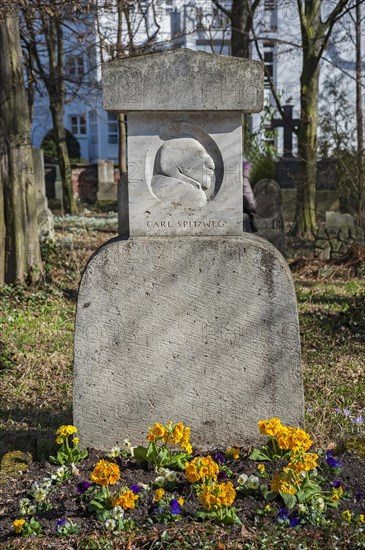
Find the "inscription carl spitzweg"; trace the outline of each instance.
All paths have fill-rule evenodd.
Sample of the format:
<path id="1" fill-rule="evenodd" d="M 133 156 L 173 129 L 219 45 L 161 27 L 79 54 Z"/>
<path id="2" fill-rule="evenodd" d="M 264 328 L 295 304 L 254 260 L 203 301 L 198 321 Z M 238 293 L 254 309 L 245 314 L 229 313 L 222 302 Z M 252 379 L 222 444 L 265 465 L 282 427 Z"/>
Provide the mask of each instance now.
<path id="1" fill-rule="evenodd" d="M 218 227 L 220 228 L 225 226 L 226 222 L 222 220 L 211 220 L 207 221 L 189 220 L 180 220 L 174 221 L 170 220 L 164 221 L 150 221 L 150 220 L 146 222 L 146 226 L 151 229 L 152 228 L 173 228 L 171 227 L 185 228 L 189 227 L 190 228 L 210 227 L 214 228 Z"/>

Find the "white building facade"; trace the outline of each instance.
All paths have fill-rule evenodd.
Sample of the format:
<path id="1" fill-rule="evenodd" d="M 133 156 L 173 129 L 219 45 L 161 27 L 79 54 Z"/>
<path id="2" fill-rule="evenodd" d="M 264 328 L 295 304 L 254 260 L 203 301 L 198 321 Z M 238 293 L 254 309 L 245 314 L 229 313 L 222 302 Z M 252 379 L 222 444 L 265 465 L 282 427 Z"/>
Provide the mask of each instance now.
<path id="1" fill-rule="evenodd" d="M 72 132 L 80 144 L 82 159 L 92 162 L 102 159 L 118 161 L 118 126 L 116 116 L 103 110 L 101 99 L 101 63 L 116 55 L 117 31 L 116 10 L 101 10 L 96 7 L 95 13 L 84 23 L 79 23 L 85 40 L 76 39 L 70 32 L 65 50 L 66 74 L 69 79 L 64 118 L 65 127 Z M 188 48 L 230 55 L 231 32 L 229 18 L 209 0 L 187 2 L 182 0 L 152 0 L 144 2 L 129 2 L 129 28 L 124 24 L 122 31 L 122 45 L 131 44 L 131 38 L 136 49 L 151 51 L 166 48 Z M 296 4 L 293 0 L 262 0 L 254 15 L 254 31 L 261 53 L 283 105 L 292 104 L 294 119 L 299 117 L 300 109 L 301 38 L 299 17 Z M 343 83 L 355 106 L 355 49 L 354 44 L 355 26 L 350 16 L 346 16 L 336 24 L 321 64 L 321 84 L 339 75 L 344 75 Z M 52 126 L 47 96 L 38 96 L 35 104 L 32 140 L 34 146 L 39 147 L 46 133 Z M 265 101 L 272 106 L 273 115 L 276 109 L 268 78 L 265 82 Z M 326 16 L 336 3 L 332 0 L 324 0 L 322 4 L 322 17 Z M 282 153 L 282 130 L 279 130 L 276 142 L 278 154 Z M 260 125 L 261 115 L 253 115 L 252 126 L 255 131 Z M 253 59 L 260 59 L 254 39 L 251 46 Z M 220 3 L 226 11 L 230 9 L 231 0 L 225 0 Z M 124 54 L 132 53 L 128 46 Z M 322 105 L 327 101 L 323 98 Z"/>

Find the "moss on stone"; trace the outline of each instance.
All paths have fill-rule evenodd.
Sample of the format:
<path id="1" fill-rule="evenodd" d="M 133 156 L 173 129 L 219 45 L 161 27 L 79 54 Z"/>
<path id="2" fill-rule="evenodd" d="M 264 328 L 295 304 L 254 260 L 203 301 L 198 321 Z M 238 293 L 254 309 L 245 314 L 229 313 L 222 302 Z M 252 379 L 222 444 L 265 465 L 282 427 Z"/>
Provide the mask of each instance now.
<path id="1" fill-rule="evenodd" d="M 9 478 L 19 475 L 19 473 L 25 471 L 28 467 L 32 460 L 32 456 L 30 453 L 17 450 L 6 453 L 2 458 L 0 465 L 0 484 L 6 483 Z"/>

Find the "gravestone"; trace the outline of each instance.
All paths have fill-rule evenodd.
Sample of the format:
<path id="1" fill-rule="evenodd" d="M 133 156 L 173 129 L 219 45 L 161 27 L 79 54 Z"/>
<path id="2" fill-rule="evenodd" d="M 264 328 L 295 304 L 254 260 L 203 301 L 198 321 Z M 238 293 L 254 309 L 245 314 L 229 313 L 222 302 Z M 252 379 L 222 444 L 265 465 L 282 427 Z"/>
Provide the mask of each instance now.
<path id="1" fill-rule="evenodd" d="M 128 437 L 133 444 L 146 443 L 146 427 L 156 422 L 181 421 L 190 426 L 194 443 L 204 449 L 249 444 L 257 439 L 257 421 L 277 415 L 285 422 L 297 425 L 303 423 L 303 394 L 301 378 L 299 334 L 295 294 L 289 269 L 284 259 L 271 244 L 258 237 L 242 233 L 242 190 L 241 113 L 259 111 L 263 102 L 263 66 L 258 62 L 185 50 L 140 56 L 106 64 L 103 69 L 104 108 L 128 113 L 129 189 L 130 239 L 113 239 L 95 253 L 85 269 L 79 291 L 75 335 L 74 374 L 74 422 L 78 426 L 81 445 L 107 449 Z"/>
<path id="2" fill-rule="evenodd" d="M 282 195 L 280 187 L 276 181 L 268 179 L 262 179 L 256 183 L 253 190 L 257 206 L 256 211 L 257 211 L 256 224 L 258 228 L 257 235 L 268 240 L 285 256 L 285 239 L 284 222 L 282 212 Z"/>
<path id="3" fill-rule="evenodd" d="M 55 241 L 54 222 L 52 213 L 48 206 L 48 202 L 46 192 L 45 172 L 43 151 L 41 149 L 32 147 L 33 165 L 34 169 L 35 183 L 36 196 L 37 214 L 40 238 L 41 241 Z"/>
<path id="4" fill-rule="evenodd" d="M 98 160 L 98 184 L 97 201 L 117 201 L 117 186 L 114 179 L 114 162 L 111 160 Z"/>

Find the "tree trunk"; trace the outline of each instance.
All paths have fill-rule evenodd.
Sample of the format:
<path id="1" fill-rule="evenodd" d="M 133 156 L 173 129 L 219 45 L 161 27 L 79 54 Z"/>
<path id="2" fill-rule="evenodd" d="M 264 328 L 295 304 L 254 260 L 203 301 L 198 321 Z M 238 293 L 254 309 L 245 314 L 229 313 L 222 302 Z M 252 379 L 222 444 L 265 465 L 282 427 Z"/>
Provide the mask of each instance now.
<path id="1" fill-rule="evenodd" d="M 297 191 L 296 212 L 297 234 L 307 237 L 313 237 L 316 233 L 317 229 L 316 216 L 316 181 L 317 159 L 317 137 L 318 115 L 319 72 L 319 63 L 313 69 L 313 64 L 303 51 L 303 68 L 301 78 L 301 114 L 298 132 L 298 154 L 300 159 L 297 184 Z"/>
<path id="2" fill-rule="evenodd" d="M 124 113 L 119 113 L 118 116 L 119 142 L 119 164 L 120 178 L 118 186 L 118 228 L 119 234 L 124 235 L 129 234 L 129 212 L 128 189 L 127 155 L 127 138 L 126 117 Z"/>
<path id="3" fill-rule="evenodd" d="M 362 46 L 361 42 L 362 38 L 361 25 L 361 5 L 357 3 L 356 10 L 356 106 L 357 128 L 357 151 L 358 173 L 358 223 L 363 223 L 365 186 L 365 161 L 363 113 L 363 108 L 362 73 Z"/>
<path id="4" fill-rule="evenodd" d="M 32 155 L 30 141 L 30 126 L 27 102 L 23 78 L 18 18 L 11 14 L 0 22 L 0 80 L 3 84 L 0 88 L 0 119 L 1 123 L 0 160 L 0 188 L 2 195 L 0 202 L 0 238 L 5 237 L 5 244 L 0 249 L 0 283 L 30 283 L 38 281 L 42 273 L 35 193 L 35 186 Z"/>
<path id="5" fill-rule="evenodd" d="M 244 58 L 250 58 L 250 27 L 248 24 L 248 19 L 251 18 L 248 5 L 247 0 L 233 0 L 230 17 L 231 21 L 231 52 L 232 56 Z"/>
<path id="6" fill-rule="evenodd" d="M 51 97 L 50 108 L 52 117 L 53 127 L 55 135 L 55 141 L 60 172 L 62 181 L 63 197 L 63 208 L 66 213 L 77 214 L 78 208 L 74 197 L 71 166 L 66 141 L 66 134 L 63 119 L 63 107 L 57 97 L 54 102 Z"/>

